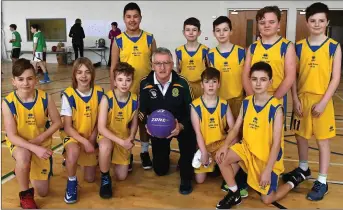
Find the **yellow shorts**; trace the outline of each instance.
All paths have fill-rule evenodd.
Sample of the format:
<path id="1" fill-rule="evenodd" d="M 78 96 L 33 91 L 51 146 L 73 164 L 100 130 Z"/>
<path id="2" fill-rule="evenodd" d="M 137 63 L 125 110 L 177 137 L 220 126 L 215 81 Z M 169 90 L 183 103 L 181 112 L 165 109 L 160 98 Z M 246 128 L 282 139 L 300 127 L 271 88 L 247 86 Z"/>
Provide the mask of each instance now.
<path id="1" fill-rule="evenodd" d="M 201 81 L 197 81 L 199 82 L 189 82 L 190 86 L 191 86 L 194 97 L 194 99 L 198 98 L 203 95 L 203 90 L 201 86 Z"/>
<path id="2" fill-rule="evenodd" d="M 77 164 L 81 166 L 96 166 L 98 163 L 97 149 L 94 153 L 86 153 L 85 151 L 81 150 L 80 149 L 80 154 L 78 159 Z M 67 136 L 65 132 L 64 131 L 60 131 L 60 136 L 63 142 L 63 147 L 65 148 L 67 144 L 74 143 L 78 144 L 79 146 L 82 144 L 73 138 L 68 136 Z M 64 149 L 63 154 L 65 157 L 65 151 Z"/>
<path id="3" fill-rule="evenodd" d="M 31 156 L 30 175 L 30 180 L 48 180 L 50 176 L 54 175 L 53 174 L 53 171 L 52 156 L 48 159 L 47 160 L 39 158 L 35 153 L 31 152 Z M 17 147 L 15 145 L 11 144 L 9 140 L 6 140 L 6 143 L 10 150 L 10 154 L 14 159 L 13 154 L 14 151 Z M 46 147 L 47 148 L 51 148 L 51 144 L 50 146 Z"/>
<path id="4" fill-rule="evenodd" d="M 206 150 L 210 153 L 212 160 L 211 164 L 205 168 L 202 164 L 200 168 L 195 168 L 195 171 L 194 171 L 196 174 L 205 173 L 213 172 L 215 168 L 216 163 L 215 160 L 215 156 L 217 151 L 224 145 L 225 141 L 226 140 L 222 140 L 218 141 L 208 145 L 206 145 Z"/>
<path id="5" fill-rule="evenodd" d="M 267 188 L 262 189 L 259 184 L 260 180 L 261 173 L 262 173 L 267 164 L 267 163 L 260 160 L 250 152 L 246 144 L 242 143 L 235 143 L 230 149 L 236 153 L 236 154 L 243 160 L 239 162 L 240 167 L 247 173 L 247 181 L 248 185 L 257 191 L 264 195 L 269 195 L 272 191 L 276 191 L 277 189 L 278 184 L 279 174 L 274 172 L 274 168 L 271 174 L 271 184 L 266 187 Z"/>
<path id="6" fill-rule="evenodd" d="M 336 132 L 335 117 L 333 103 L 332 98 L 328 103 L 323 112 L 321 116 L 317 118 L 312 116 L 312 106 L 320 101 L 323 95 L 316 95 L 307 93 L 299 95 L 299 99 L 302 105 L 303 117 L 297 117 L 293 112 L 290 128 L 294 130 L 296 134 L 306 139 L 310 139 L 314 135 L 316 139 L 321 140 L 332 138 L 336 136 Z"/>
<path id="7" fill-rule="evenodd" d="M 113 148 L 111 162 L 112 164 L 123 165 L 129 165 L 130 161 L 131 151 L 126 149 L 120 145 L 114 142 L 113 143 Z M 97 141 L 99 142 L 100 141 L 105 137 L 99 134 L 98 137 Z"/>
<path id="8" fill-rule="evenodd" d="M 228 99 L 228 103 L 229 105 L 234 118 L 236 120 L 239 115 L 241 106 L 242 105 L 243 97 L 244 96 L 239 96 L 239 97 Z"/>

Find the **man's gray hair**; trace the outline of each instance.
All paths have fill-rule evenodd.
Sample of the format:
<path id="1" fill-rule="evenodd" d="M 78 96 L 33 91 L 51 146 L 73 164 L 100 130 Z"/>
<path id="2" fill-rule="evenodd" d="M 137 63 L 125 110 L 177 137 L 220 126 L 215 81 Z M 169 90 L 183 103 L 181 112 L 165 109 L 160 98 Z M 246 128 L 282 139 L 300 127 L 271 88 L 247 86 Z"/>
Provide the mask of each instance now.
<path id="1" fill-rule="evenodd" d="M 160 54 L 169 55 L 172 61 L 173 59 L 173 57 L 171 51 L 169 49 L 162 47 L 158 47 L 155 51 L 152 56 L 152 60 L 154 63 L 154 58 L 156 54 Z"/>

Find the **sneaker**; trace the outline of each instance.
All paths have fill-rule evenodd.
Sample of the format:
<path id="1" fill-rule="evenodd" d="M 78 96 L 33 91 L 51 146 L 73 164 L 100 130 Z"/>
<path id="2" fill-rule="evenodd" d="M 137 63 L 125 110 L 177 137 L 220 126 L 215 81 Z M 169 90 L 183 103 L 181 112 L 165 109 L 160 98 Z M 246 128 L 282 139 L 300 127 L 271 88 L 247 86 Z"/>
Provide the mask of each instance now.
<path id="1" fill-rule="evenodd" d="M 101 177 L 101 184 L 100 191 L 99 193 L 101 198 L 108 199 L 112 197 L 112 187 L 111 176 L 107 175 Z"/>
<path id="2" fill-rule="evenodd" d="M 65 194 L 64 201 L 68 204 L 76 203 L 77 199 L 77 188 L 78 182 L 77 180 L 73 181 L 70 181 L 68 178 L 67 185 L 67 186 Z"/>
<path id="3" fill-rule="evenodd" d="M 235 205 L 239 205 L 241 202 L 241 198 L 240 194 L 238 190 L 235 192 L 231 192 L 233 191 L 229 190 L 227 195 L 220 201 L 219 202 L 216 206 L 217 209 L 229 209 L 233 206 Z"/>
<path id="4" fill-rule="evenodd" d="M 145 170 L 153 168 L 152 167 L 152 162 L 149 155 L 149 152 L 143 152 L 145 153 L 140 153 L 141 160 L 142 164 L 142 166 Z"/>
<path id="5" fill-rule="evenodd" d="M 249 194 L 248 193 L 248 188 L 244 188 L 240 189 L 240 194 L 241 198 L 247 198 Z M 222 191 L 227 192 L 229 191 L 229 188 L 225 181 L 226 180 L 224 180 L 221 186 Z"/>
<path id="6" fill-rule="evenodd" d="M 187 180 L 181 179 L 181 181 L 179 189 L 179 193 L 185 195 L 189 194 L 193 191 L 192 184 L 191 180 Z"/>
<path id="7" fill-rule="evenodd" d="M 133 169 L 133 154 L 131 154 L 130 159 L 129 168 L 128 166 L 128 170 L 130 173 Z"/>
<path id="8" fill-rule="evenodd" d="M 328 185 L 322 183 L 317 180 L 316 180 L 311 190 L 307 195 L 307 199 L 313 201 L 318 201 L 323 199 L 324 197 L 328 192 Z"/>
<path id="9" fill-rule="evenodd" d="M 295 188 L 301 183 L 305 180 L 306 180 L 306 176 L 299 171 L 297 172 L 292 174 L 288 181 L 292 182 L 294 184 L 294 188 Z"/>
<path id="10" fill-rule="evenodd" d="M 287 173 L 282 175 L 282 179 L 285 183 L 289 181 L 290 181 L 291 177 L 296 174 L 300 173 L 304 175 L 305 177 L 305 179 L 307 179 L 311 178 L 311 170 L 309 168 L 305 171 L 303 170 L 299 167 Z"/>
<path id="11" fill-rule="evenodd" d="M 26 191 L 23 191 L 19 193 L 20 202 L 20 206 L 24 209 L 38 209 L 38 208 L 34 200 L 34 188 L 31 188 Z"/>

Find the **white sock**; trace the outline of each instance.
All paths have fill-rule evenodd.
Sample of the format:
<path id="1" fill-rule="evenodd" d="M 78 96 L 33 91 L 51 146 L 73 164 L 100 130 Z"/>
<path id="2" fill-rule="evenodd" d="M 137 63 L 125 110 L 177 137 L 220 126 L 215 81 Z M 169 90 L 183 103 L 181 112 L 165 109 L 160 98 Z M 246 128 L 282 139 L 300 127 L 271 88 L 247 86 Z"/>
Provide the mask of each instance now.
<path id="1" fill-rule="evenodd" d="M 290 181 L 286 182 L 290 185 L 291 185 L 291 189 L 295 188 L 294 187 L 294 184 Z"/>
<path id="2" fill-rule="evenodd" d="M 232 192 L 236 192 L 238 189 L 237 185 L 230 187 L 228 187 L 230 191 L 231 190 Z"/>
<path id="3" fill-rule="evenodd" d="M 326 184 L 327 180 L 327 174 L 323 174 L 319 173 L 318 178 L 317 180 L 323 184 Z"/>
<path id="4" fill-rule="evenodd" d="M 149 143 L 147 142 L 141 142 L 141 153 L 148 152 L 149 150 Z"/>
<path id="5" fill-rule="evenodd" d="M 75 176 L 70 176 L 72 177 L 68 177 L 69 181 L 76 181 L 77 179 L 77 177 Z"/>
<path id="6" fill-rule="evenodd" d="M 308 165 L 308 161 L 301 160 L 300 162 L 299 160 L 299 166 L 303 171 L 307 171 L 309 167 Z"/>

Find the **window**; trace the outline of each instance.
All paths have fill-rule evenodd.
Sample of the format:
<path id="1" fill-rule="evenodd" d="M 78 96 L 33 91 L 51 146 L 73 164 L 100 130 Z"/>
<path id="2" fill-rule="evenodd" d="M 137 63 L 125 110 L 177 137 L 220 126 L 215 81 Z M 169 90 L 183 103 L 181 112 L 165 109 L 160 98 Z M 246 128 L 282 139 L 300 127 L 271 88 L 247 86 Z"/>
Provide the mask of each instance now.
<path id="1" fill-rule="evenodd" d="M 67 40 L 66 25 L 66 19 L 64 18 L 54 18 L 52 19 L 26 19 L 26 23 L 27 35 L 28 40 L 26 41 L 33 41 L 33 35 L 31 32 L 31 25 L 34 24 L 38 24 L 45 37 L 46 42 L 60 42 L 58 41 L 66 42 Z"/>

